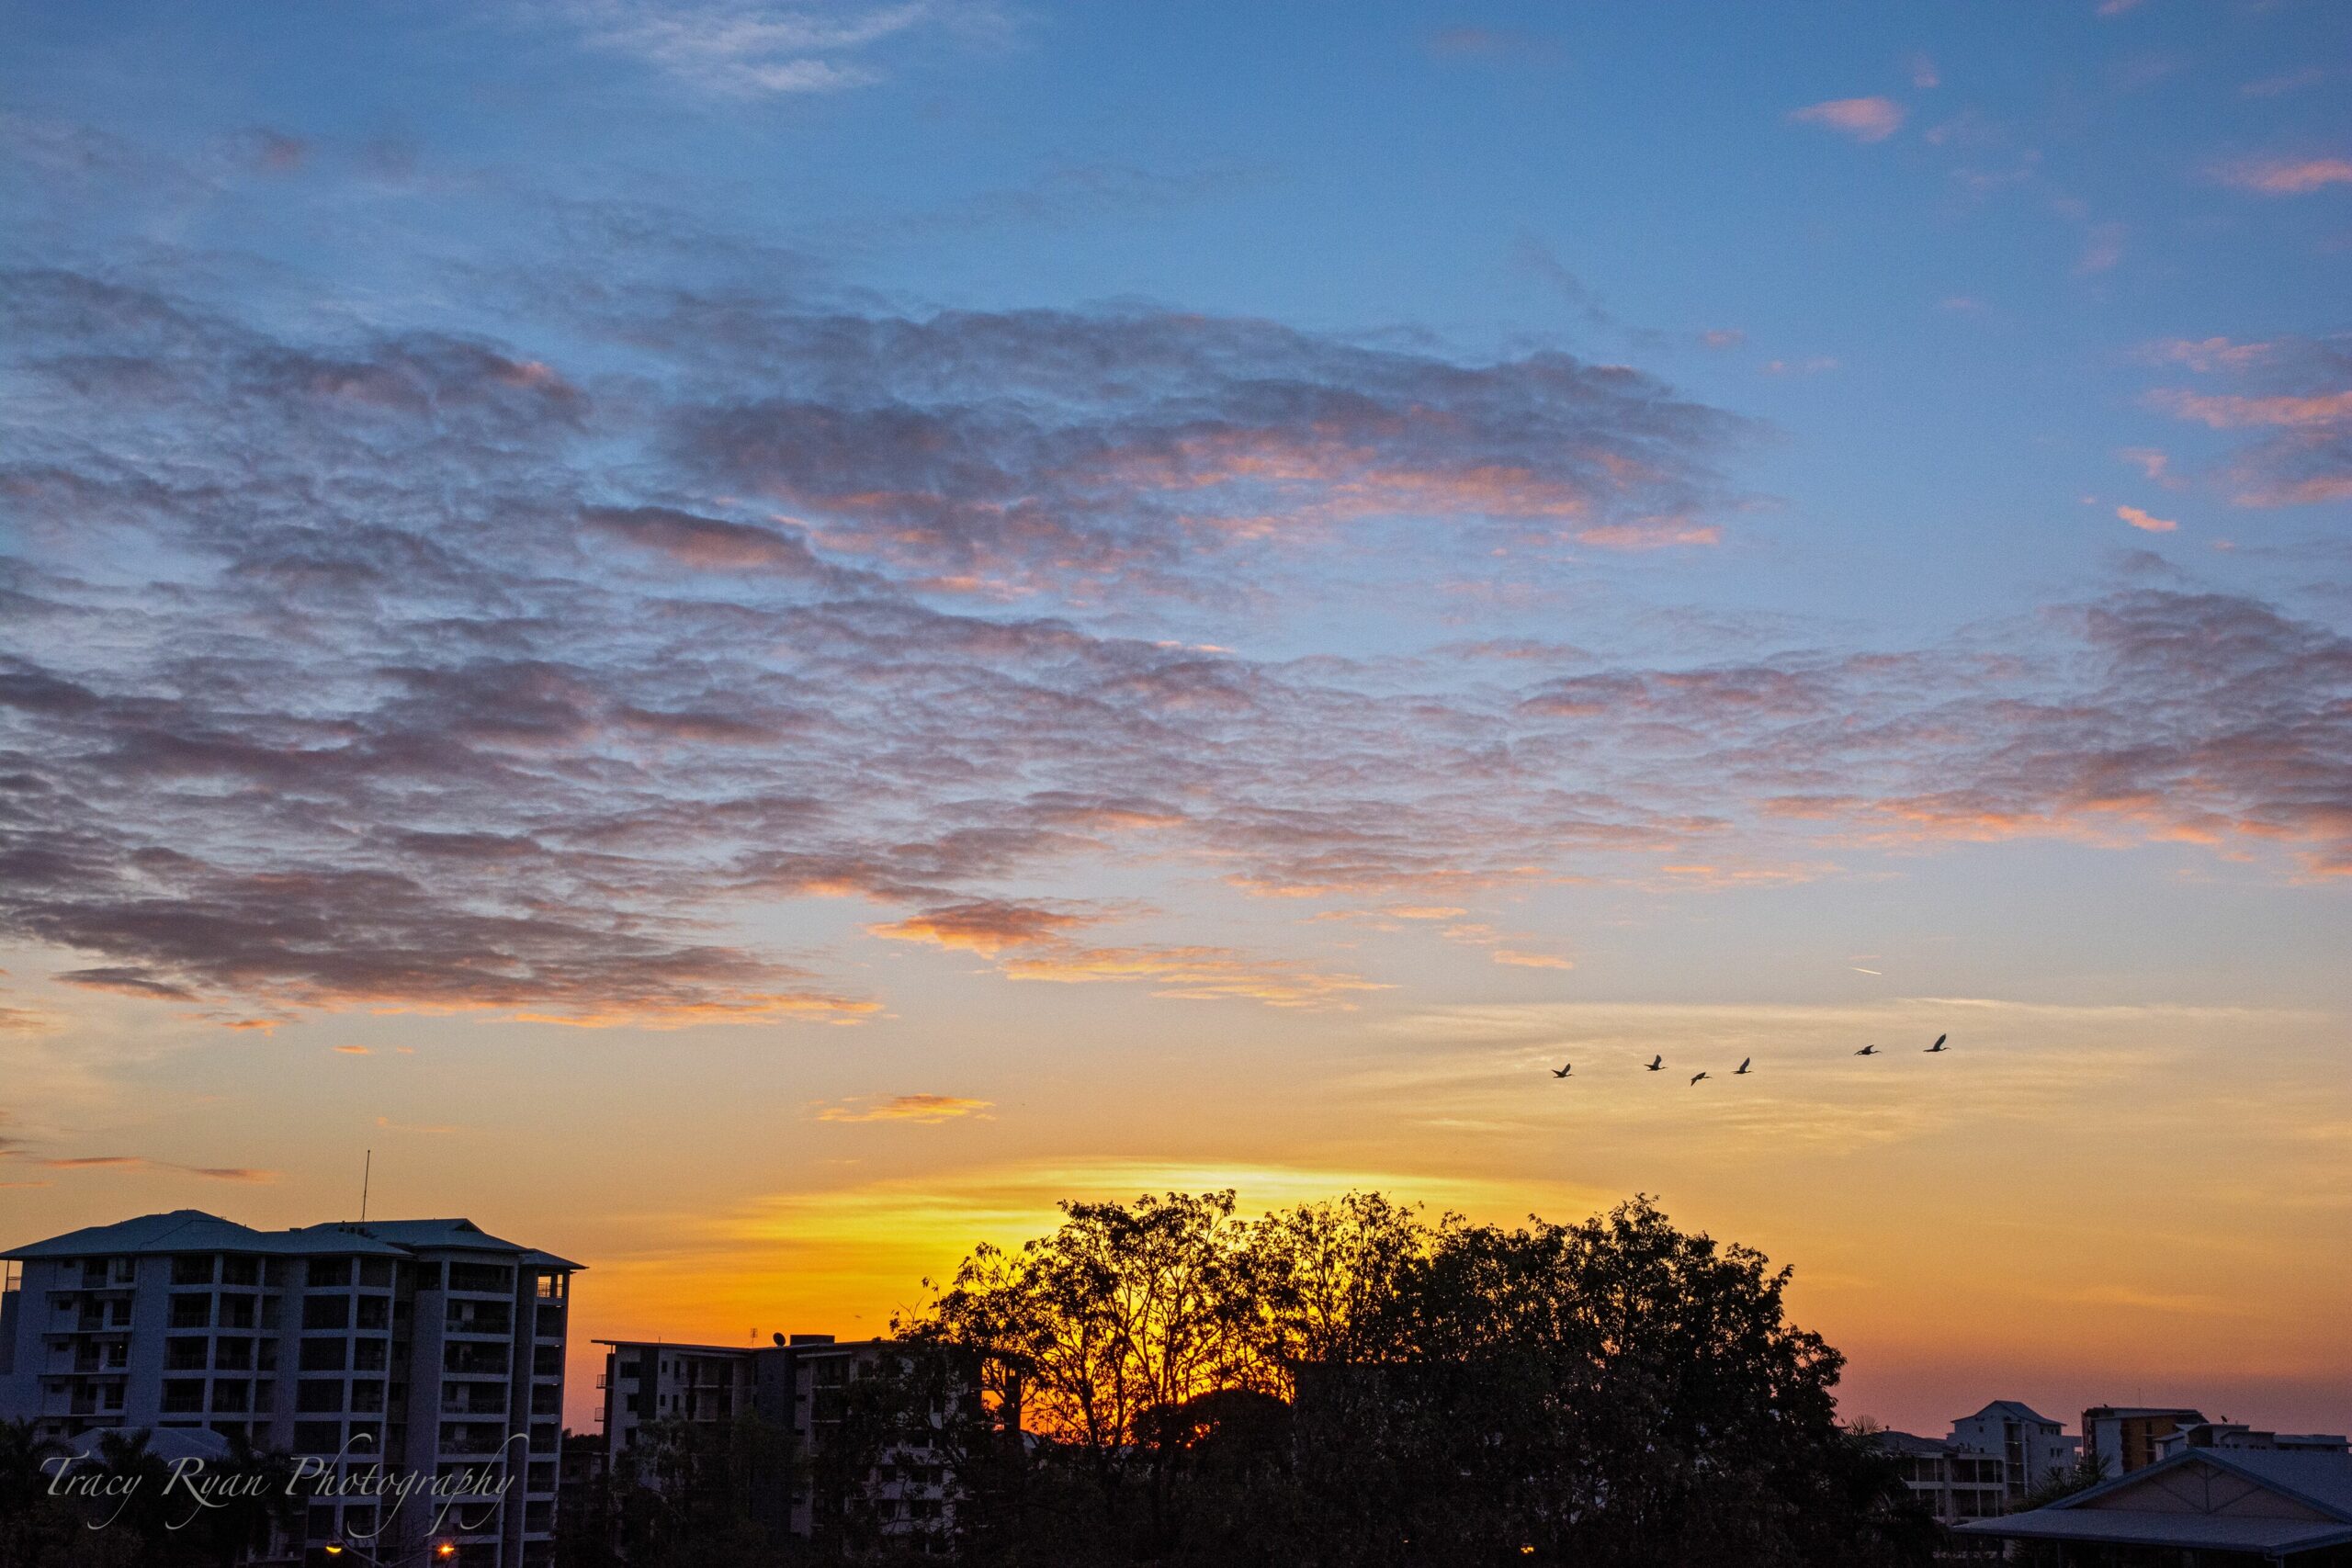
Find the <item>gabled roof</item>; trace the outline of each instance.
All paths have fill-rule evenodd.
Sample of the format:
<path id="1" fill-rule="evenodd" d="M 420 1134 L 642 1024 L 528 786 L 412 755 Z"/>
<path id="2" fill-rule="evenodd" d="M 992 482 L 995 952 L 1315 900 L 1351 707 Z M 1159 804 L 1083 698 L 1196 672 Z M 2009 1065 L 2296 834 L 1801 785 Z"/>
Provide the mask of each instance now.
<path id="1" fill-rule="evenodd" d="M 2352 1454 L 2290 1450 L 2192 1450 L 2031 1511 L 1954 1526 L 1963 1533 L 1993 1537 L 2151 1545 L 2282 1554 L 2352 1543 Z M 2302 1517 L 2228 1511 L 2245 1494 L 2217 1500 L 2212 1509 L 2119 1507 L 2119 1495 L 2146 1489 L 2188 1501 L 2190 1494 L 2165 1481 L 2192 1467 L 2203 1467 L 2297 1506 Z"/>
<path id="2" fill-rule="evenodd" d="M 1973 1416 L 1960 1418 L 1960 1420 L 1974 1420 L 1991 1417 L 2003 1417 L 2056 1427 L 2063 1424 L 2041 1415 L 2021 1402 L 2010 1400 L 1995 1400 Z"/>
<path id="3" fill-rule="evenodd" d="M 181 1210 L 85 1228 L 0 1254 L 21 1261 L 130 1255 L 219 1252 L 286 1256 L 344 1255 L 405 1257 L 421 1250 L 469 1250 L 512 1256 L 528 1267 L 577 1270 L 582 1265 L 492 1236 L 466 1219 L 323 1224 L 283 1231 L 260 1231 L 198 1210 Z"/>

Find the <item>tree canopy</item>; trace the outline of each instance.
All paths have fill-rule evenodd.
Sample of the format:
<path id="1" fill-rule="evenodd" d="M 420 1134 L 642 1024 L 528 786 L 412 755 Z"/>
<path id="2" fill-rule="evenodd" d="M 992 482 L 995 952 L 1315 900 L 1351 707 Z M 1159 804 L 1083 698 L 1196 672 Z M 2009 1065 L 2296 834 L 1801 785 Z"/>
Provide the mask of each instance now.
<path id="1" fill-rule="evenodd" d="M 1131 1203 L 1064 1203 L 1060 1227 L 1013 1250 L 979 1247 L 908 1330 L 910 1340 L 955 1348 L 990 1373 L 993 1423 L 965 1467 L 967 1537 L 978 1553 L 1009 1562 L 1141 1559 L 1350 1564 L 1553 1561 L 1599 1564 L 1878 1564 L 1921 1561 L 1932 1533 L 1883 1459 L 1837 1424 L 1834 1391 L 1843 1358 L 1785 1314 L 1788 1273 L 1751 1249 L 1679 1230 L 1645 1198 L 1578 1224 L 1473 1224 L 1363 1192 L 1242 1221 L 1227 1192 L 1145 1196 Z"/>

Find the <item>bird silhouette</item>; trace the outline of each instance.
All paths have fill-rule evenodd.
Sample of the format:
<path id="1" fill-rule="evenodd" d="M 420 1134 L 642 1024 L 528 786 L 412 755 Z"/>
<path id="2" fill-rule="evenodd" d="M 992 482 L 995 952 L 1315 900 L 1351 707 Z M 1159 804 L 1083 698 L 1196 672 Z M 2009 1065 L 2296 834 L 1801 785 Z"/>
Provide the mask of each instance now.
<path id="1" fill-rule="evenodd" d="M 1653 1072 L 1662 1070 L 1662 1055 L 1655 1055 L 1651 1063 L 1647 1065 L 1647 1069 Z"/>
<path id="2" fill-rule="evenodd" d="M 1945 1052 L 1948 1035 L 1939 1034 L 1935 1043 L 1925 1050 L 1927 1054 L 1933 1054 Z"/>
<path id="3" fill-rule="evenodd" d="M 1690 1080 L 1694 1087 L 1697 1083 L 1709 1077 L 1709 1074 L 1702 1070 L 1697 1074 Z"/>
<path id="4" fill-rule="evenodd" d="M 1877 1054 L 1877 1048 L 1874 1043 L 1865 1045 L 1854 1054 L 1858 1055 L 1865 1056 Z"/>
<path id="5" fill-rule="evenodd" d="M 1735 1076 L 1746 1075 L 1749 1073 L 1752 1058 L 1743 1058 L 1742 1064 L 1736 1070 Z"/>
<path id="6" fill-rule="evenodd" d="M 1571 1075 L 1572 1064 L 1564 1064 L 1562 1067 L 1552 1072 L 1552 1076 L 1557 1078 L 1564 1078 Z"/>

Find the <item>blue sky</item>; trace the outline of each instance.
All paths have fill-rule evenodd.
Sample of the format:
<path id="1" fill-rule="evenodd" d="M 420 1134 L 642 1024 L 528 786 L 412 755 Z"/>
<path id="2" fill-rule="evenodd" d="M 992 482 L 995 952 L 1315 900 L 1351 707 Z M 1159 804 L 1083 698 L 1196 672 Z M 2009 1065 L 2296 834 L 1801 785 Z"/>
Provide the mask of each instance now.
<path id="1" fill-rule="evenodd" d="M 722 1300 L 854 1315 L 976 1228 L 1019 1225 L 1064 1186 L 1230 1176 L 1277 1195 L 1363 1179 L 1505 1214 L 1641 1191 L 1815 1270 L 1810 1309 L 1856 1355 L 1856 1399 L 1896 1417 L 1984 1397 L 1949 1337 L 1890 1327 L 1940 1302 L 1982 1325 L 1961 1348 L 2092 1400 L 2193 1342 L 2215 1392 L 2286 1426 L 2352 1417 L 2291 1390 L 2346 1368 L 2301 1325 L 2341 1279 L 2296 1261 L 2346 1239 L 2339 1063 L 2351 823 L 2352 15 L 2329 5 L 1085 6 L 555 1 L 481 6 L 9 6 L 0 75 L 0 555 L 1 840 L 0 1217 L 36 1231 L 182 1201 L 311 1220 L 368 1139 L 433 1202 L 605 1263 L 610 1331 L 718 1332 L 670 1320 Z M 1790 1085 L 1668 1114 L 1607 1077 L 1573 1106 L 1515 1087 L 1554 1054 L 1641 1057 L 1646 1045 L 1784 1062 Z M 2150 1151 L 2188 1141 L 2219 1165 L 2278 1171 L 2297 1202 L 2210 1191 L 2164 1259 L 2119 1251 Z M 1940 1030 L 1979 1020 L 1965 1093 L 1842 1077 L 1849 1034 Z M 480 1108 L 548 1093 L 561 1111 L 518 1146 Z M 564 1149 L 624 1146 L 583 1212 Z M 707 1249 L 664 1275 L 651 1238 L 684 1213 Z M 1825 1200 L 1866 1162 L 1897 1212 Z"/>

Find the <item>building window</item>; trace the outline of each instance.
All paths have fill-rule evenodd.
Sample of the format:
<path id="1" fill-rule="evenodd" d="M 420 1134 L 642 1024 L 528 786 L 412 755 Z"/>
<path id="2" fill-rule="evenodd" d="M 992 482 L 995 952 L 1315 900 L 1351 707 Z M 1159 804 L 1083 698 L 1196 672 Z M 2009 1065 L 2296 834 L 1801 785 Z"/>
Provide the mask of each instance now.
<path id="1" fill-rule="evenodd" d="M 298 1384 L 298 1411 L 308 1414 L 340 1412 L 345 1408 L 345 1384 L 339 1380 L 304 1380 Z"/>
<path id="2" fill-rule="evenodd" d="M 201 1379 L 173 1379 L 163 1383 L 161 1408 L 163 1412 L 172 1414 L 202 1413 L 206 1382 Z"/>
<path id="3" fill-rule="evenodd" d="M 202 1337 L 186 1337 L 168 1339 L 165 1346 L 164 1366 L 167 1371 L 203 1370 L 207 1364 L 207 1353 L 210 1342 Z"/>
<path id="4" fill-rule="evenodd" d="M 222 1261 L 221 1283 L 233 1286 L 255 1286 L 260 1278 L 259 1260 L 250 1257 L 227 1257 Z"/>
<path id="5" fill-rule="evenodd" d="M 457 1291 L 510 1293 L 514 1287 L 514 1270 L 507 1266 L 456 1262 L 448 1264 L 448 1288 Z"/>
<path id="6" fill-rule="evenodd" d="M 292 1450 L 298 1453 L 330 1454 L 336 1452 L 342 1446 L 342 1424 L 338 1421 L 296 1421 L 292 1427 Z"/>
<path id="7" fill-rule="evenodd" d="M 351 1298 L 346 1295 L 312 1295 L 304 1300 L 302 1326 L 306 1329 L 343 1329 L 349 1325 Z"/>
<path id="8" fill-rule="evenodd" d="M 311 1337 L 300 1341 L 300 1370 L 305 1371 L 341 1371 L 346 1368 L 346 1348 L 348 1341 L 339 1337 Z"/>
<path id="9" fill-rule="evenodd" d="M 215 1258 L 210 1255 L 182 1255 L 172 1258 L 172 1284 L 176 1285 L 210 1285 L 215 1278 Z"/>
<path id="10" fill-rule="evenodd" d="M 211 1323 L 212 1298 L 209 1293 L 198 1292 L 175 1295 L 171 1298 L 169 1323 L 172 1328 L 208 1328 Z"/>

